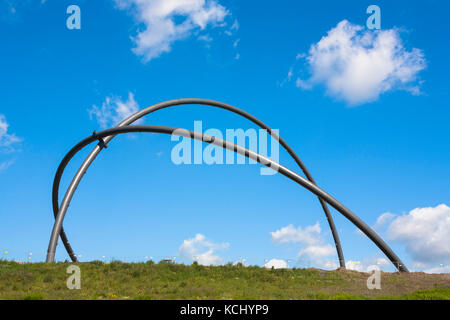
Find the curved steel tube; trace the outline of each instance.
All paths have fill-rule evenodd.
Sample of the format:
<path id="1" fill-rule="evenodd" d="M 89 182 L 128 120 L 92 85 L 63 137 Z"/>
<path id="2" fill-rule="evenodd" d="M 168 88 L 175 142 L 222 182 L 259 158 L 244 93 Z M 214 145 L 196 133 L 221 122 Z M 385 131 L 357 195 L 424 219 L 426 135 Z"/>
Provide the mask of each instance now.
<path id="1" fill-rule="evenodd" d="M 282 138 L 275 133 L 264 123 L 252 115 L 236 107 L 220 102 L 206 99 L 190 98 L 186 98 L 167 101 L 150 106 L 137 112 L 121 122 L 117 127 L 122 127 L 131 124 L 142 117 L 158 110 L 178 105 L 195 104 L 211 106 L 227 110 L 240 115 L 256 124 L 267 131 L 271 136 L 278 140 L 283 147 L 291 156 L 299 166 L 309 181 L 316 184 L 313 178 L 303 163 L 297 155 Z M 53 210 L 55 218 L 60 210 L 66 212 L 72 197 L 81 179 L 90 165 L 102 149 L 100 146 L 96 146 L 87 157 L 75 175 L 64 197 L 60 208 L 58 198 L 60 181 L 63 172 L 55 176 L 52 195 L 53 206 Z M 335 244 L 340 266 L 341 268 L 345 268 L 345 261 L 339 237 L 333 220 L 325 201 L 319 197 L 319 200 L 329 224 Z M 71 247 L 63 228 L 62 227 L 60 235 L 63 243 L 72 261 L 76 262 L 77 259 Z M 109 136 L 105 138 L 106 145 L 114 136 Z"/>
<path id="2" fill-rule="evenodd" d="M 329 194 L 311 182 L 285 167 L 264 156 L 240 146 L 213 136 L 206 135 L 188 130 L 171 127 L 148 125 L 140 125 L 138 126 L 127 126 L 105 130 L 86 138 L 73 147 L 66 155 L 58 168 L 58 172 L 62 172 L 69 161 L 78 151 L 94 141 L 99 140 L 102 147 L 105 143 L 103 138 L 131 132 L 148 132 L 170 134 L 191 138 L 222 147 L 245 156 L 279 172 L 297 183 L 327 202 L 355 225 L 378 246 L 381 250 L 390 260 L 399 271 L 408 272 L 408 270 L 399 258 L 383 240 L 366 224 L 357 216 L 342 204 Z M 59 234 L 61 230 L 65 212 L 60 211 L 56 217 L 50 240 L 46 262 L 53 262 Z"/>

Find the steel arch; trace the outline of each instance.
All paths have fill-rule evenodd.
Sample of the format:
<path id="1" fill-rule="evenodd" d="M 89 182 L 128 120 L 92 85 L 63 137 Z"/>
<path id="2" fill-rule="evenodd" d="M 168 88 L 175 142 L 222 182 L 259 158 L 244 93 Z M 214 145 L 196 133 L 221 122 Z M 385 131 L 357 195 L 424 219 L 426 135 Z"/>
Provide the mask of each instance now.
<path id="1" fill-rule="evenodd" d="M 188 130 L 171 127 L 156 126 L 150 125 L 142 125 L 138 126 L 127 126 L 110 129 L 97 133 L 81 141 L 72 148 L 66 155 L 58 168 L 58 171 L 63 170 L 73 156 L 80 150 L 91 143 L 98 140 L 101 147 L 105 146 L 105 138 L 121 134 L 132 132 L 149 132 L 171 134 L 190 138 L 213 144 L 240 154 L 256 161 L 268 167 L 276 170 L 316 195 L 332 206 L 357 227 L 372 240 L 389 259 L 399 271 L 408 272 L 407 268 L 392 250 L 374 231 L 357 216 L 346 207 L 329 194 L 311 182 L 285 167 L 264 156 L 240 146 L 213 136 L 206 135 Z M 46 262 L 53 262 L 58 239 L 61 230 L 65 212 L 60 211 L 56 217 L 49 245 Z"/>
<path id="2" fill-rule="evenodd" d="M 236 107 L 220 102 L 213 100 L 194 98 L 179 99 L 171 100 L 150 106 L 137 112 L 121 122 L 117 127 L 126 126 L 147 115 L 158 110 L 174 106 L 190 104 L 196 104 L 216 107 L 227 110 L 240 115 L 256 124 L 267 131 L 272 137 L 276 138 L 283 147 L 291 156 L 302 170 L 308 180 L 315 184 L 316 183 L 304 164 L 290 146 L 269 127 L 264 123 L 252 115 Z M 58 197 L 60 180 L 63 173 L 56 174 L 53 185 L 52 197 L 53 205 L 53 211 L 55 218 L 60 210 L 66 212 L 75 191 L 84 174 L 90 165 L 102 149 L 100 146 L 96 146 L 84 161 L 71 182 L 60 206 Z M 345 268 L 345 261 L 339 237 L 333 219 L 325 201 L 318 197 L 324 212 L 331 230 L 335 245 L 339 261 L 340 267 Z M 77 258 L 72 249 L 63 228 L 62 227 L 60 235 L 63 243 L 72 261 L 76 262 Z M 106 145 L 114 136 L 105 137 Z"/>

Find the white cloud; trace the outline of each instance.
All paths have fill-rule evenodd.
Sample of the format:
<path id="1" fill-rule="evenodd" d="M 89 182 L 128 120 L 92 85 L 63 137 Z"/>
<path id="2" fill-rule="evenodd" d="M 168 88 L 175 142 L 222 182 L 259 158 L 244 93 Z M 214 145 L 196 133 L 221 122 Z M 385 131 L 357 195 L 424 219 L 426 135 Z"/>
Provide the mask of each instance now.
<path id="1" fill-rule="evenodd" d="M 2 148 L 5 150 L 11 150 L 12 146 L 17 143 L 21 141 L 21 139 L 16 136 L 16 135 L 8 133 L 9 124 L 7 123 L 6 118 L 4 115 L 0 114 L 0 148 Z"/>
<path id="2" fill-rule="evenodd" d="M 268 268 L 270 268 L 269 269 L 273 267 L 275 269 L 284 269 L 288 268 L 288 263 L 284 260 L 275 259 L 271 259 L 271 260 L 267 262 L 267 263 L 263 265 L 263 267 Z"/>
<path id="3" fill-rule="evenodd" d="M 313 88 L 313 87 L 312 83 L 305 80 L 303 80 L 299 78 L 297 78 L 296 82 L 296 86 L 304 90 L 309 90 Z"/>
<path id="4" fill-rule="evenodd" d="M 435 207 L 417 208 L 402 216 L 397 217 L 390 225 L 387 231 L 388 238 L 392 240 L 397 241 L 405 245 L 407 251 L 417 263 L 422 263 L 425 265 L 439 263 L 446 263 L 450 262 L 450 207 L 444 204 Z"/>
<path id="5" fill-rule="evenodd" d="M 135 100 L 134 95 L 130 92 L 128 95 L 128 101 L 122 101 L 121 97 L 106 97 L 105 102 L 103 102 L 101 107 L 94 105 L 88 110 L 91 120 L 94 115 L 101 128 L 103 129 L 115 126 L 119 123 L 126 118 L 139 110 L 139 106 Z"/>
<path id="6" fill-rule="evenodd" d="M 217 250 L 223 250 L 228 248 L 230 244 L 226 243 L 217 244 L 207 240 L 205 236 L 201 234 L 196 234 L 195 238 L 184 240 L 182 245 L 180 246 L 179 251 L 180 256 L 197 262 L 202 265 L 217 265 L 223 263 L 223 259 L 213 253 Z"/>
<path id="7" fill-rule="evenodd" d="M 311 46 L 308 54 L 305 58 L 311 73 L 310 79 L 297 79 L 296 85 L 303 89 L 309 89 L 316 84 L 324 84 L 329 95 L 338 99 L 346 101 L 350 105 L 356 105 L 377 100 L 380 94 L 394 90 L 406 90 L 415 94 L 419 93 L 417 74 L 426 67 L 426 62 L 422 51 L 415 48 L 408 52 L 404 47 L 398 29 L 368 30 L 361 26 L 352 24 L 346 20 L 342 20 L 336 27 L 332 29 L 318 42 Z M 303 55 L 297 55 L 297 59 L 302 59 Z"/>
<path id="8" fill-rule="evenodd" d="M 348 260 L 350 261 L 346 261 L 345 265 L 347 270 L 353 270 L 361 272 L 365 271 L 364 270 L 364 268 L 361 262 L 360 261 L 356 261 Z"/>
<path id="9" fill-rule="evenodd" d="M 271 233 L 272 241 L 278 244 L 291 243 L 298 243 L 303 245 L 298 253 L 298 257 L 302 260 L 310 260 L 316 264 L 324 266 L 327 263 L 324 259 L 336 254 L 335 248 L 329 244 L 325 244 L 318 221 L 315 225 L 309 226 L 303 229 L 302 227 L 295 228 L 292 224 Z"/>
<path id="10" fill-rule="evenodd" d="M 224 19 L 229 13 L 227 9 L 221 5 L 215 0 L 114 0 L 119 9 L 130 10 L 134 15 L 137 22 L 143 25 L 143 29 L 138 31 L 137 35 L 132 38 L 136 46 L 132 51 L 137 55 L 143 57 L 144 62 L 148 61 L 170 51 L 173 43 L 178 40 L 186 38 L 196 31 L 200 30 L 204 30 L 209 26 L 224 25 Z M 231 28 L 233 30 L 238 29 L 237 20 Z"/>
<path id="11" fill-rule="evenodd" d="M 303 243 L 309 245 L 315 244 L 319 242 L 319 238 L 321 231 L 320 225 L 317 221 L 316 225 L 308 226 L 303 230 L 300 225 L 297 229 L 291 224 L 276 231 L 270 233 L 273 241 L 280 244 L 285 243 Z"/>
<path id="12" fill-rule="evenodd" d="M 450 265 L 442 265 L 442 266 L 431 268 L 424 271 L 426 273 L 431 273 L 429 274 L 436 273 L 450 273 Z"/>

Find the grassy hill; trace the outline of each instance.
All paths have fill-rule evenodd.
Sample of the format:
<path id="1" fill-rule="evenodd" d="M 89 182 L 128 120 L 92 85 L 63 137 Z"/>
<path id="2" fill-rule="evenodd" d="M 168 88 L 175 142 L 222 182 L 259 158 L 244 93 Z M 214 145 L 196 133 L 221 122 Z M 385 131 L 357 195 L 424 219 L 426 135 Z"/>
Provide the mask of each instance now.
<path id="1" fill-rule="evenodd" d="M 412 273 L 408 274 L 390 273 L 381 273 L 381 290 L 368 290 L 365 284 L 369 274 L 343 270 L 327 271 L 316 269 L 286 269 L 272 270 L 255 266 L 245 267 L 241 265 L 209 266 L 173 264 L 169 263 L 125 263 L 119 262 L 105 263 L 98 261 L 77 264 L 81 270 L 81 290 L 69 290 L 66 286 L 67 279 L 70 275 L 66 273 L 66 268 L 72 263 L 57 263 L 53 264 L 37 263 L 21 264 L 0 259 L 0 299 L 445 299 L 450 300 L 450 274 L 436 274 Z"/>

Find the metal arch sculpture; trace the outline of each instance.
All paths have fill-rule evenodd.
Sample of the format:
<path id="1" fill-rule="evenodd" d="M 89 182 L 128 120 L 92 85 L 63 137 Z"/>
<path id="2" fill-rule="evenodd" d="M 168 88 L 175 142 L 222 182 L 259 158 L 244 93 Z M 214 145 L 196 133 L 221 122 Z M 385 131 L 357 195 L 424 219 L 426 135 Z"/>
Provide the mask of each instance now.
<path id="1" fill-rule="evenodd" d="M 119 123 L 117 127 L 126 126 L 151 113 L 166 108 L 181 105 L 188 105 L 195 104 L 215 107 L 230 111 L 240 115 L 256 124 L 267 131 L 272 137 L 276 138 L 283 147 L 291 156 L 302 170 L 308 180 L 315 184 L 314 180 L 304 164 L 296 154 L 283 139 L 273 132 L 271 128 L 252 115 L 236 107 L 220 102 L 206 99 L 190 98 L 171 100 L 153 105 L 139 111 Z M 71 182 L 67 190 L 60 208 L 58 196 L 60 182 L 63 172 L 58 170 L 54 180 L 52 193 L 53 211 L 55 219 L 60 211 L 65 214 L 75 191 L 78 185 L 86 171 L 103 147 L 97 145 L 84 161 Z M 318 197 L 323 209 L 333 236 L 340 265 L 340 267 L 345 268 L 345 262 L 338 234 L 331 215 L 325 201 Z M 73 262 L 78 261 L 73 251 L 63 228 L 61 228 L 60 236 L 66 250 Z M 114 136 L 110 136 L 105 139 L 106 145 Z"/>
<path id="2" fill-rule="evenodd" d="M 69 151 L 64 158 L 59 166 L 58 171 L 63 170 L 73 156 L 80 150 L 91 143 L 98 140 L 101 148 L 105 147 L 105 142 L 104 138 L 112 137 L 119 134 L 134 132 L 149 132 L 171 134 L 190 138 L 216 145 L 243 155 L 260 163 L 268 167 L 276 170 L 285 176 L 296 182 L 325 201 L 332 206 L 349 220 L 373 241 L 385 254 L 399 271 L 408 272 L 408 270 L 399 258 L 381 238 L 367 225 L 356 215 L 329 194 L 316 185 L 287 168 L 262 155 L 230 142 L 211 136 L 189 130 L 176 128 L 150 125 L 140 125 L 136 126 L 129 126 L 119 127 L 102 131 L 82 140 Z M 56 218 L 51 237 L 49 247 L 47 258 L 47 262 L 53 262 L 58 238 L 61 230 L 64 217 L 64 212 L 59 212 Z"/>

